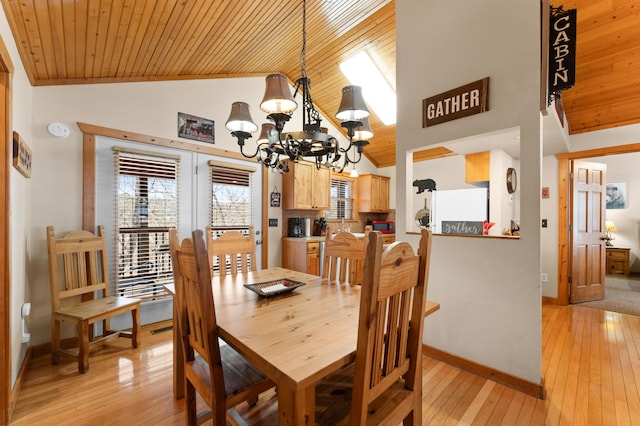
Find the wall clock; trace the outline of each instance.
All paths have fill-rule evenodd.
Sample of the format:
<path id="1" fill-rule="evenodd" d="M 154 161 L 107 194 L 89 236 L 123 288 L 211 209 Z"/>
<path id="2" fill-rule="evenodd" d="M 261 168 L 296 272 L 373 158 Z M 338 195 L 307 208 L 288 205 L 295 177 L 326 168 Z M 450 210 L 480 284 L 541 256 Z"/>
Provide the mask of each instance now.
<path id="1" fill-rule="evenodd" d="M 507 190 L 509 194 L 513 194 L 516 191 L 517 187 L 517 174 L 515 169 L 513 168 L 509 168 L 507 169 L 506 178 L 506 182 Z"/>

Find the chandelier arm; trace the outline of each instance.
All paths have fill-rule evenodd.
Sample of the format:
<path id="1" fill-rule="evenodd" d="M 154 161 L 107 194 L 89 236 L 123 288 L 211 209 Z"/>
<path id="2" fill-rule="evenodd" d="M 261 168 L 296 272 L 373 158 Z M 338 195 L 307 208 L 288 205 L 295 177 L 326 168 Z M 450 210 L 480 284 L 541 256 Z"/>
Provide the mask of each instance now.
<path id="1" fill-rule="evenodd" d="M 250 138 L 251 138 L 251 134 L 247 132 L 241 131 L 235 131 L 230 134 L 237 138 L 237 142 L 240 147 L 240 151 L 242 155 L 246 158 L 255 158 L 259 153 L 261 148 L 258 146 L 254 154 L 246 154 L 244 151 L 245 141 Z"/>

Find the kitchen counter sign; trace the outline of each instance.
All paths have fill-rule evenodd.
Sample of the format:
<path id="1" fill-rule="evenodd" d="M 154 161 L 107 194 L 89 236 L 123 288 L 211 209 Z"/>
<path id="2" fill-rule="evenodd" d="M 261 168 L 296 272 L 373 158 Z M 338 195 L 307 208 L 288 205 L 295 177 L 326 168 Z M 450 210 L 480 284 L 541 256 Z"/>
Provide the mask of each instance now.
<path id="1" fill-rule="evenodd" d="M 423 128 L 487 111 L 489 110 L 488 96 L 489 92 L 489 76 L 485 78 L 428 98 L 423 100 Z"/>
<path id="2" fill-rule="evenodd" d="M 555 97 L 559 96 L 561 91 L 571 88 L 575 84 L 576 52 L 576 30 L 577 14 L 575 9 L 564 11 L 561 6 L 557 8 L 551 7 L 549 35 L 549 61 L 548 84 L 549 97 L 548 104 L 550 105 Z"/>

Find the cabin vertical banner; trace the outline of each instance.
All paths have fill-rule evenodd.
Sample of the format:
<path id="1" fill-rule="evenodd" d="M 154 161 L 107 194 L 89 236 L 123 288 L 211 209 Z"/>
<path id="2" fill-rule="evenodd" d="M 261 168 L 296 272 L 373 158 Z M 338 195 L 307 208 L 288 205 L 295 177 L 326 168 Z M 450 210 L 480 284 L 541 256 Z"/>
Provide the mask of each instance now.
<path id="1" fill-rule="evenodd" d="M 561 91 L 571 88 L 575 84 L 576 56 L 576 34 L 577 14 L 575 9 L 564 11 L 561 7 L 557 8 L 551 7 L 550 23 L 548 88 L 549 92 L 549 105 L 557 97 L 559 96 Z"/>

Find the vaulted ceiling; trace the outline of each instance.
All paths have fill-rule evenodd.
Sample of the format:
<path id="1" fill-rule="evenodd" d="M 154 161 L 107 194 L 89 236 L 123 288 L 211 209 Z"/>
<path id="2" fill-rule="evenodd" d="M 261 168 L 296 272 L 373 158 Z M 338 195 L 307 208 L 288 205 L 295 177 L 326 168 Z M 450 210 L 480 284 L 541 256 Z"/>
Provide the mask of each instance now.
<path id="1" fill-rule="evenodd" d="M 61 1 L 21 0 L 1 0 L 29 78 L 33 86 L 51 85 L 253 76 L 281 72 L 293 82 L 300 76 L 300 61 L 302 14 L 300 1 L 284 0 L 125 0 L 69 0 Z M 584 132 L 640 122 L 640 2 L 624 0 L 572 0 L 552 3 L 578 9 L 577 84 L 562 95 L 570 133 Z M 307 6 L 307 72 L 312 82 L 313 101 L 326 117 L 333 120 L 340 101 L 339 89 L 349 83 L 339 70 L 338 64 L 361 50 L 367 51 L 394 88 L 396 79 L 395 62 L 395 0 L 309 0 Z M 378 168 L 395 164 L 395 125 L 385 126 L 373 113 L 370 121 L 375 135 L 364 153 Z"/>

